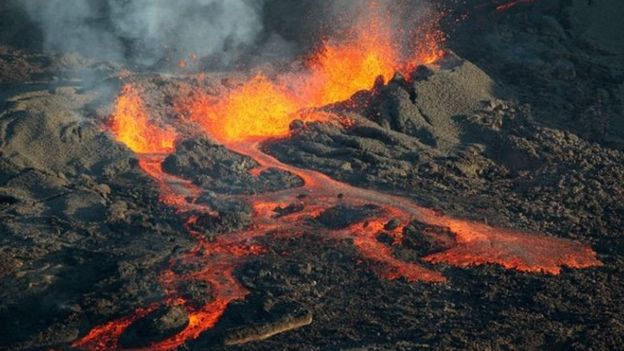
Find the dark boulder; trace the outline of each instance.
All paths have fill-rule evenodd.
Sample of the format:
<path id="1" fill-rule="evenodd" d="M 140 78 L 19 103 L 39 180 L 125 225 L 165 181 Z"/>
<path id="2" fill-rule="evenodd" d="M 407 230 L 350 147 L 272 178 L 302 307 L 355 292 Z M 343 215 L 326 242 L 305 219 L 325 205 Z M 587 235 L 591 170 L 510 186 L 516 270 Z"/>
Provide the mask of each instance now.
<path id="1" fill-rule="evenodd" d="M 158 342 L 178 333 L 188 325 L 189 321 L 187 312 L 183 307 L 177 306 L 162 306 L 146 316 L 138 320 L 128 327 L 122 335 L 120 339 L 120 345 L 125 348 L 136 348 L 146 346 L 154 342 Z"/>

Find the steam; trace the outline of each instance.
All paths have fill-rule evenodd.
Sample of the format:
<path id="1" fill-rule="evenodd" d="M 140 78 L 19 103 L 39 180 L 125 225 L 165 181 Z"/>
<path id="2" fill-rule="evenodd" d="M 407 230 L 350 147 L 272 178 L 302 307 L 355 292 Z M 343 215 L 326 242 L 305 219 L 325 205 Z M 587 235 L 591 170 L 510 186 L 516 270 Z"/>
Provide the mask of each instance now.
<path id="1" fill-rule="evenodd" d="M 151 65 L 164 60 L 175 60 L 193 55 L 204 57 L 218 54 L 221 60 L 231 60 L 238 50 L 253 43 L 263 28 L 261 15 L 262 1 L 252 0 L 186 0 L 182 1 L 160 0 L 22 0 L 23 5 L 33 20 L 40 26 L 43 33 L 45 49 L 64 52 L 75 52 L 100 59 L 123 60 L 144 65 Z"/>
<path id="2" fill-rule="evenodd" d="M 199 58 L 197 69 L 218 69 L 269 64 L 282 68 L 313 49 L 322 40 L 328 38 L 341 39 L 353 29 L 361 27 L 361 23 L 384 13 L 383 19 L 394 31 L 396 42 L 408 46 L 419 42 L 412 32 L 431 17 L 433 11 L 429 0 L 396 1 L 392 0 L 358 0 L 329 2 L 320 0 L 203 0 L 20 0 L 20 4 L 42 31 L 44 49 L 54 52 L 75 53 L 101 61 L 107 60 L 129 65 L 134 68 L 166 67 L 183 59 Z"/>

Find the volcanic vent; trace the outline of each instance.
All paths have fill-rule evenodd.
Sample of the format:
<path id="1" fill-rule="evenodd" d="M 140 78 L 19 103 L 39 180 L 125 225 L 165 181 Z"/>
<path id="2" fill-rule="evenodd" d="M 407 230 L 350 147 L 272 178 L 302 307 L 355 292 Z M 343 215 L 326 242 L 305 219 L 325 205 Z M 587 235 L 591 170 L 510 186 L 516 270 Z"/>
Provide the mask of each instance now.
<path id="1" fill-rule="evenodd" d="M 1 129 L 10 137 L 2 152 L 18 154 L 14 164 L 40 163 L 51 170 L 46 174 L 29 168 L 6 177 L 11 190 L 0 193 L 1 208 L 39 218 L 37 225 L 71 229 L 67 241 L 79 235 L 85 252 L 99 252 L 93 260 L 84 259 L 77 249 L 60 264 L 21 274 L 51 280 L 48 269 L 63 271 L 64 264 L 85 268 L 65 275 L 95 289 L 74 288 L 91 305 L 57 304 L 75 329 L 49 345 L 84 350 L 138 350 L 282 348 L 286 345 L 338 348 L 377 345 L 419 348 L 417 340 L 435 340 L 424 332 L 411 339 L 399 328 L 416 315 L 428 320 L 423 311 L 435 310 L 454 324 L 473 311 L 463 285 L 517 284 L 507 292 L 487 291 L 513 301 L 515 291 L 605 269 L 592 248 L 582 236 L 547 233 L 554 227 L 529 209 L 509 210 L 530 173 L 545 177 L 541 162 L 582 162 L 573 156 L 585 144 L 572 137 L 562 137 L 533 123 L 530 109 L 513 101 L 511 92 L 478 67 L 447 48 L 437 15 L 408 30 L 396 30 L 393 8 L 372 0 L 363 15 L 350 19 L 348 28 L 319 39 L 307 53 L 284 67 L 256 66 L 226 73 L 190 72 L 188 62 L 180 62 L 175 74 L 125 72 L 104 82 L 114 87 L 115 97 L 106 96 L 108 89 L 92 88 L 92 93 L 59 86 L 52 95 L 21 96 L 10 102 L 12 121 Z M 51 134 L 35 150 L 49 148 L 65 158 L 57 164 L 33 149 L 29 155 L 15 151 L 30 139 L 35 116 L 19 117 L 30 105 L 57 106 L 56 94 L 90 117 L 90 121 L 60 121 L 44 116 L 47 130 L 61 130 L 58 143 Z M 508 13 L 533 1 L 492 5 L 496 13 Z M 33 225 L 13 218 L 2 226 L 13 233 Z M 557 157 L 542 156 L 539 142 L 561 151 Z M 101 271 L 116 278 L 91 279 L 84 271 Z M 511 183 L 515 187 L 486 198 L 497 185 Z M 29 348 L 38 342 L 19 340 L 20 348 Z M 357 317 L 351 306 L 368 306 Z M 31 208 L 35 195 L 46 205 Z M 493 324 L 499 316 L 483 308 Z M 97 251 L 101 241 L 115 243 Z M 471 307 L 460 313 L 463 301 Z M 42 340 L 55 331 L 41 332 Z M 339 337 L 322 338 L 334 331 Z M 596 169 L 604 166 L 593 159 Z"/>

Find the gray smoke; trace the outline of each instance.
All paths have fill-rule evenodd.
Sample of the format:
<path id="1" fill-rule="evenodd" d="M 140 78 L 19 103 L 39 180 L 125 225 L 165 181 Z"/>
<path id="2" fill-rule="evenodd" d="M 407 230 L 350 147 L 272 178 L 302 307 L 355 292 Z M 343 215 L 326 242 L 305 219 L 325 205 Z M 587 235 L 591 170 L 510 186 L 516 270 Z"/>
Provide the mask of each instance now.
<path id="1" fill-rule="evenodd" d="M 417 27 L 432 13 L 428 0 L 359 0 L 337 1 L 312 0 L 68 0 L 14 0 L 25 9 L 31 18 L 41 29 L 44 49 L 67 53 L 74 52 L 97 59 L 150 66 L 168 61 L 175 64 L 181 59 L 188 59 L 190 55 L 203 59 L 199 68 L 223 68 L 234 62 L 238 66 L 270 63 L 280 67 L 314 48 L 322 38 L 334 38 L 339 39 L 359 22 L 376 16 L 371 11 L 391 14 L 382 19 L 400 34 L 395 40 L 400 43 L 415 43 L 412 29 Z"/>
<path id="2" fill-rule="evenodd" d="M 44 47 L 49 50 L 67 52 L 75 52 L 100 59 L 125 60 L 135 63 L 150 65 L 165 59 L 176 60 L 193 54 L 202 57 L 218 54 L 223 61 L 240 49 L 253 43 L 262 30 L 262 22 L 261 13 L 262 1 L 254 0 L 55 0 L 23 0 L 22 4 L 32 18 L 42 29 L 44 41 Z"/>

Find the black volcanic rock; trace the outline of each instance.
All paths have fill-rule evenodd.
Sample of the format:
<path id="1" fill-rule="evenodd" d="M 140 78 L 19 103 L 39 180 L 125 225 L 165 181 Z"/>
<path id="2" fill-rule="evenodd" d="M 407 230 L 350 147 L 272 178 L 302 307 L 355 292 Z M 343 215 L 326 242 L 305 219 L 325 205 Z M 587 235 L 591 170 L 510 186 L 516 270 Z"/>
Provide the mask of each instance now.
<path id="1" fill-rule="evenodd" d="M 302 211 L 304 209 L 304 205 L 301 203 L 291 203 L 286 206 L 282 207 L 281 206 L 274 209 L 276 213 L 275 217 L 281 217 L 285 216 Z"/>
<path id="2" fill-rule="evenodd" d="M 433 130 L 433 126 L 427 121 L 418 108 L 412 101 L 409 93 L 401 83 L 392 81 L 389 85 L 382 86 L 372 95 L 368 110 L 366 114 L 369 118 L 378 123 L 383 127 L 392 129 L 415 137 L 425 144 L 432 146 L 437 146 L 436 137 Z"/>
<path id="3" fill-rule="evenodd" d="M 194 230 L 210 234 L 229 232 L 239 230 L 251 224 L 251 206 L 247 202 L 240 200 L 235 200 L 225 199 L 215 193 L 209 192 L 205 192 L 194 201 L 198 204 L 206 206 L 217 213 L 196 213 L 197 220 L 189 224 Z"/>
<path id="4" fill-rule="evenodd" d="M 401 223 L 400 220 L 395 218 L 389 221 L 384 225 L 384 229 L 387 230 L 393 230 L 399 227 Z"/>
<path id="5" fill-rule="evenodd" d="M 195 221 L 189 225 L 191 229 L 203 232 L 207 234 L 224 233 L 240 230 L 251 224 L 251 217 L 250 212 L 238 211 L 220 211 L 215 215 L 202 213 L 197 215 Z"/>
<path id="6" fill-rule="evenodd" d="M 405 228 L 403 244 L 417 253 L 420 257 L 449 249 L 457 245 L 454 233 L 449 228 L 437 226 L 432 226 L 421 223 L 417 221 L 413 221 L 410 225 Z"/>
<path id="7" fill-rule="evenodd" d="M 336 229 L 343 229 L 353 224 L 364 221 L 365 219 L 373 217 L 381 212 L 381 208 L 375 205 L 365 205 L 356 207 L 341 205 L 337 205 L 322 212 L 317 218 L 320 223 L 329 228 Z"/>
<path id="8" fill-rule="evenodd" d="M 225 332 L 224 341 L 224 345 L 238 345 L 266 339 L 274 335 L 303 327 L 312 323 L 313 317 L 310 310 L 301 305 L 294 302 L 279 301 L 266 308 L 265 312 L 260 321 L 256 321 L 252 324 L 247 326 L 230 329 Z"/>
<path id="9" fill-rule="evenodd" d="M 199 280 L 187 280 L 180 283 L 178 287 L 178 290 L 182 297 L 185 299 L 195 307 L 200 308 L 204 305 L 212 301 L 215 298 L 212 294 L 212 288 L 209 283 Z"/>
<path id="10" fill-rule="evenodd" d="M 183 330 L 189 323 L 188 315 L 185 309 L 179 306 L 163 306 L 136 321 L 129 326 L 122 335 L 120 339 L 121 346 L 128 348 L 135 348 L 148 346 L 150 343 L 160 341 Z"/>
<path id="11" fill-rule="evenodd" d="M 196 184 L 218 193 L 235 194 L 247 194 L 278 190 L 286 188 L 301 186 L 302 182 L 299 178 L 289 173 L 272 168 L 264 170 L 256 177 L 249 172 L 258 165 L 253 159 L 233 152 L 221 145 L 212 142 L 206 139 L 192 139 L 184 141 L 177 146 L 176 152 L 168 156 L 163 164 L 163 169 L 168 172 L 191 180 Z"/>

